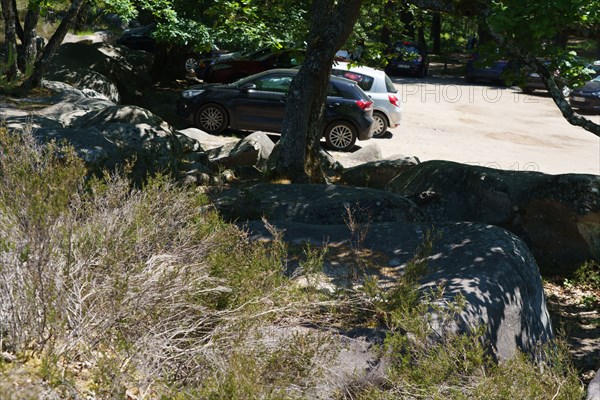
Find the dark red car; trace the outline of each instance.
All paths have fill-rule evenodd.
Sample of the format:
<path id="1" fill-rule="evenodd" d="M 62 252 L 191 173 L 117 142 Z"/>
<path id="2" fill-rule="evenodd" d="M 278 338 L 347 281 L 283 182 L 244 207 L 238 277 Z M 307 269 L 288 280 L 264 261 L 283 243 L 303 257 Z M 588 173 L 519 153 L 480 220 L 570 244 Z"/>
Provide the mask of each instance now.
<path id="1" fill-rule="evenodd" d="M 233 82 L 247 76 L 275 68 L 292 68 L 298 66 L 303 62 L 305 55 L 304 50 L 291 49 L 275 51 L 268 48 L 234 57 L 224 58 L 218 60 L 208 67 L 203 76 L 204 83 L 228 83 Z"/>

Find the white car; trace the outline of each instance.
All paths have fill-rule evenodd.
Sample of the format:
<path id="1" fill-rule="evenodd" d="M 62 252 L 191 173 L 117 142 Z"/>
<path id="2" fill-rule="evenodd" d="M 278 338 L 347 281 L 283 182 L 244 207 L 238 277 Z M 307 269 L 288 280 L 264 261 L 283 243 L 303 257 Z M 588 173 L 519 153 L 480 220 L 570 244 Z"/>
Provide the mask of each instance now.
<path id="1" fill-rule="evenodd" d="M 388 127 L 394 128 L 400 125 L 402 109 L 399 96 L 397 94 L 397 90 L 389 77 L 383 71 L 368 67 L 349 67 L 349 64 L 344 62 L 336 62 L 333 67 L 332 71 L 332 75 L 343 77 L 357 82 L 360 87 L 373 99 L 374 105 L 373 117 L 374 121 L 373 130 L 373 137 L 382 137 L 387 131 Z"/>

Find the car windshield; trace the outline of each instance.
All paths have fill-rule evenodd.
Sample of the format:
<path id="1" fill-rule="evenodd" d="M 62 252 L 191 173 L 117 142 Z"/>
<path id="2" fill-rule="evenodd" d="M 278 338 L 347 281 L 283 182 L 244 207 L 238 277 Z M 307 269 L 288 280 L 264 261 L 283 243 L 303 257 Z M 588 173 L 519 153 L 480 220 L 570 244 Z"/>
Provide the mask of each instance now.
<path id="1" fill-rule="evenodd" d="M 596 82 L 600 82 L 600 75 L 596 77 L 591 81 Z"/>

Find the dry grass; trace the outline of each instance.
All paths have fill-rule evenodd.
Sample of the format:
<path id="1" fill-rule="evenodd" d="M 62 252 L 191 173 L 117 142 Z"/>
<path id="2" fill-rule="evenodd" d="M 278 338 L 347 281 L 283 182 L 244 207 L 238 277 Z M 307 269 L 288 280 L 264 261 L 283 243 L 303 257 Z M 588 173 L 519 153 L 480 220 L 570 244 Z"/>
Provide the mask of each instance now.
<path id="1" fill-rule="evenodd" d="M 422 296 L 415 290 L 424 257 L 418 254 L 410 270 L 395 286 L 382 288 L 366 275 L 357 277 L 363 284 L 333 291 L 321 290 L 317 284 L 328 250 L 308 247 L 297 256 L 300 268 L 296 275 L 287 277 L 288 248 L 277 231 L 273 243 L 252 243 L 239 228 L 223 222 L 202 193 L 181 187 L 165 176 L 149 177 L 141 188 L 133 187 L 123 173 L 106 174 L 101 178 L 90 178 L 71 148 L 56 144 L 41 147 L 28 132 L 17 136 L 0 128 L 0 360 L 0 399 L 25 399 L 42 397 L 112 399 L 138 398 L 193 399 L 303 399 L 321 378 L 338 350 L 330 327 L 383 327 L 390 332 L 381 350 L 391 358 L 388 383 L 375 387 L 361 381 L 344 392 L 347 398 L 368 399 L 405 398 L 484 398 L 490 387 L 499 400 L 514 381 L 520 384 L 510 393 L 513 398 L 536 398 L 532 394 L 558 393 L 558 398 L 576 398 L 582 391 L 562 355 L 544 369 L 522 358 L 505 368 L 490 364 L 477 337 L 456 336 L 430 348 L 431 329 L 425 317 L 437 300 L 434 294 Z M 357 238 L 350 252 L 364 266 L 360 249 L 360 227 L 355 227 Z M 445 305 L 450 314 L 458 312 L 461 304 Z M 297 329 L 302 326 L 319 326 L 325 329 Z M 356 275 L 369 272 L 357 267 Z M 309 284 L 302 286 L 296 283 L 303 279 Z"/>

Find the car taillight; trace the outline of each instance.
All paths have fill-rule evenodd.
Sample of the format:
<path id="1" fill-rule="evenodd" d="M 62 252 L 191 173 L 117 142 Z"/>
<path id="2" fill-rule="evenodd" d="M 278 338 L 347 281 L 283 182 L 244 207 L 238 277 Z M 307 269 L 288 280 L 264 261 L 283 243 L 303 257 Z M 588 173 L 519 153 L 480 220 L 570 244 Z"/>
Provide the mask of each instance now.
<path id="1" fill-rule="evenodd" d="M 373 102 L 369 101 L 361 100 L 356 100 L 355 102 L 360 109 L 364 111 L 368 111 L 372 110 Z"/>
<path id="2" fill-rule="evenodd" d="M 399 100 L 397 96 L 393 95 L 388 95 L 388 98 L 391 104 L 397 107 L 400 107 Z"/>

